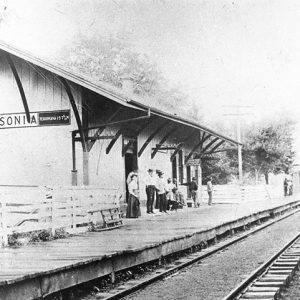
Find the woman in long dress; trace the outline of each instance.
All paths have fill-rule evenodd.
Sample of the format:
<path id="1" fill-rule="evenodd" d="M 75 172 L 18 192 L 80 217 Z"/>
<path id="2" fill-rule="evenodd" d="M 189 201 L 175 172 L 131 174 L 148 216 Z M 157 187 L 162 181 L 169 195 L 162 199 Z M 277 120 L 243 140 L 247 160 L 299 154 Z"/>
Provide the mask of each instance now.
<path id="1" fill-rule="evenodd" d="M 137 217 L 141 215 L 140 209 L 140 205 L 138 193 L 138 187 L 137 176 L 138 175 L 134 174 L 131 176 L 131 180 L 128 186 L 129 196 L 127 210 L 126 214 L 126 218 L 139 218 Z"/>

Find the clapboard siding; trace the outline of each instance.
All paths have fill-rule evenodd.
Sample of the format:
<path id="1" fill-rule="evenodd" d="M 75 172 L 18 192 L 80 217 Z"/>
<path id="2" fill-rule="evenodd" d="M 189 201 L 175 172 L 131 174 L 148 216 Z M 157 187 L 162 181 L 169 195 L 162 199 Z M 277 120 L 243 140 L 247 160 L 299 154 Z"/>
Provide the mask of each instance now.
<path id="1" fill-rule="evenodd" d="M 34 67 L 21 59 L 13 58 L 19 75 L 21 79 L 28 103 L 30 111 L 47 111 L 67 109 L 71 109 L 71 125 L 63 126 L 26 128 L 0 129 L 1 148 L 0 167 L 0 184 L 49 185 L 69 185 L 70 183 L 72 165 L 71 146 L 71 131 L 77 128 L 76 122 L 69 103 L 68 97 L 57 78 L 51 73 L 40 68 Z M 18 88 L 12 73 L 4 58 L 0 54 L 0 90 L 1 94 L 0 107 L 0 114 L 25 112 L 23 106 Z M 81 110 L 81 94 L 80 87 L 72 84 L 72 90 L 79 110 Z"/>

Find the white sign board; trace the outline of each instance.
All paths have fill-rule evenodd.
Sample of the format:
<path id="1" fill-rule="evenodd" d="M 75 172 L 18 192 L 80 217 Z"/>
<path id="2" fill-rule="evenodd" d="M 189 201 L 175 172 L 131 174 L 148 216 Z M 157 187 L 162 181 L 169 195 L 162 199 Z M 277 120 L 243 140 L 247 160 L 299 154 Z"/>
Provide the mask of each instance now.
<path id="1" fill-rule="evenodd" d="M 30 112 L 30 120 L 28 123 L 25 113 L 20 113 L 0 114 L 0 129 L 16 128 L 27 127 L 53 126 L 62 125 L 70 125 L 70 110 L 62 110 L 60 111 L 34 112 Z"/>
<path id="2" fill-rule="evenodd" d="M 187 163 L 187 165 L 192 166 L 199 166 L 200 164 L 200 159 L 189 159 Z"/>

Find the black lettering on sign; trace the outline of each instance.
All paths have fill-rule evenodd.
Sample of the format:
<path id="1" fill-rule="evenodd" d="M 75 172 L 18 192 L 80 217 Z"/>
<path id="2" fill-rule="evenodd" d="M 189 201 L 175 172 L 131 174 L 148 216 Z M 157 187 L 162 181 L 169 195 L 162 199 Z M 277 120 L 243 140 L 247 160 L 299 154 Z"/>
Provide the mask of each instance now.
<path id="1" fill-rule="evenodd" d="M 8 117 L 6 123 L 7 121 L 7 125 L 10 125 L 8 126 L 12 125 L 12 117 Z"/>
<path id="2" fill-rule="evenodd" d="M 37 124 L 37 121 L 34 115 L 33 115 L 31 119 L 31 124 Z"/>
<path id="3" fill-rule="evenodd" d="M 21 116 L 15 116 L 15 125 L 19 125 L 20 123 Z"/>

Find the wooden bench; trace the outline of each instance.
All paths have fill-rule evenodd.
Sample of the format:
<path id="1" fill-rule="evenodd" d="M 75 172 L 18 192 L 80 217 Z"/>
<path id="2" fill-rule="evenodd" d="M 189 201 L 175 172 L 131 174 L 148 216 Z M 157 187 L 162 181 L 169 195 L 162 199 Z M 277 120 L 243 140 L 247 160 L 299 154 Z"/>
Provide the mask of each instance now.
<path id="1" fill-rule="evenodd" d="M 109 228 L 118 227 L 123 225 L 122 216 L 121 218 L 121 213 L 118 207 L 114 207 L 116 208 L 112 208 L 103 210 L 100 211 L 102 216 L 103 222 L 103 227 L 105 228 Z"/>

